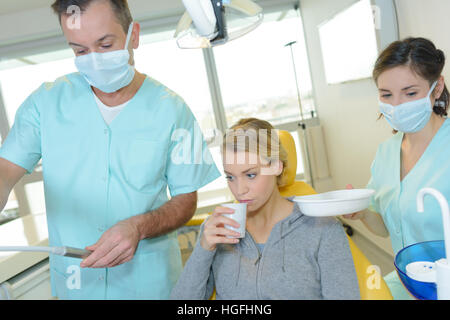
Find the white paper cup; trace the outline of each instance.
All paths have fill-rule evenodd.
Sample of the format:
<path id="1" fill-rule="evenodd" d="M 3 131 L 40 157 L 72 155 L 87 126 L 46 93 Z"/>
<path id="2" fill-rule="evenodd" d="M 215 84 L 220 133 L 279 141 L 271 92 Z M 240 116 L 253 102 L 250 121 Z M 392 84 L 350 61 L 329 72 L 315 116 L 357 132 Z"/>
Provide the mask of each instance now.
<path id="1" fill-rule="evenodd" d="M 224 204 L 221 206 L 225 207 L 230 208 L 235 210 L 235 212 L 231 214 L 221 214 L 224 216 L 236 221 L 240 226 L 239 228 L 235 228 L 231 226 L 225 224 L 225 228 L 228 229 L 241 233 L 239 237 L 227 236 L 227 238 L 244 238 L 245 236 L 246 223 L 247 205 L 246 203 L 230 203 L 228 204 Z"/>

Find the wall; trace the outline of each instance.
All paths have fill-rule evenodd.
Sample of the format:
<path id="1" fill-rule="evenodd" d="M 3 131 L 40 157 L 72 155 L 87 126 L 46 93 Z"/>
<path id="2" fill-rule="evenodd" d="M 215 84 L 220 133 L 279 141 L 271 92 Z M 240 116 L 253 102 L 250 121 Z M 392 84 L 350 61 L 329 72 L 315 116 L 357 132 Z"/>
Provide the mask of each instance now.
<path id="1" fill-rule="evenodd" d="M 424 37 L 430 39 L 437 47 L 445 52 L 447 57 L 447 63 L 443 74 L 445 78 L 450 80 L 450 39 L 449 35 L 450 29 L 450 21 L 449 17 L 450 9 L 450 1 L 446 0 L 396 0 L 397 9 L 399 13 L 398 19 L 399 19 L 400 34 L 401 38 L 412 37 Z M 450 84 L 447 80 L 447 85 Z"/>
<path id="2" fill-rule="evenodd" d="M 386 123 L 382 120 L 378 121 L 377 91 L 375 85 L 371 79 L 356 81 L 343 84 L 328 85 L 326 81 L 317 26 L 327 20 L 343 9 L 353 4 L 355 0 L 300 0 L 310 62 L 318 114 L 324 130 L 325 143 L 327 148 L 329 167 L 333 182 L 331 188 L 336 189 L 344 189 L 347 184 L 352 184 L 356 189 L 365 187 L 370 177 L 370 167 L 379 144 L 391 136 L 391 131 Z M 374 236 L 358 221 L 350 221 L 351 225 L 362 232 L 387 252 L 391 253 L 391 247 L 389 239 L 384 239 Z M 329 191 L 330 190 L 317 188 L 319 192 Z"/>
<path id="3" fill-rule="evenodd" d="M 307 39 L 307 44 L 319 117 L 324 128 L 330 170 L 334 189 L 345 188 L 346 184 L 351 183 L 355 187 L 365 187 L 370 177 L 370 166 L 376 152 L 377 146 L 391 136 L 391 129 L 384 120 L 377 121 L 378 113 L 376 86 L 371 79 L 336 85 L 327 85 L 322 61 L 321 50 L 317 26 L 351 4 L 356 0 L 300 0 L 301 7 Z M 441 49 L 449 55 L 450 51 L 450 39 L 446 30 L 450 30 L 450 21 L 447 16 L 450 11 L 450 0 L 396 0 L 400 34 L 400 38 L 411 36 L 421 36 L 429 38 Z M 360 222 L 346 221 L 361 232 L 386 252 L 392 254 L 390 240 L 381 238 L 373 235 Z M 448 75 L 449 65 L 444 69 L 444 78 Z M 329 191 L 325 189 L 319 191 Z"/>

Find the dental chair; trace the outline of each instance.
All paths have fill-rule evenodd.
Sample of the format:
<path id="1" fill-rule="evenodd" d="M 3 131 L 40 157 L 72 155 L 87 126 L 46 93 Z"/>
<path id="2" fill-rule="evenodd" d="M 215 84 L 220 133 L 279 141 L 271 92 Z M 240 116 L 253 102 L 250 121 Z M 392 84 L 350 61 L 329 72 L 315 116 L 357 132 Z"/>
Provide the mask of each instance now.
<path id="1" fill-rule="evenodd" d="M 347 235 L 350 249 L 352 254 L 360 291 L 361 300 L 392 300 L 393 298 L 382 276 L 379 272 L 356 245 L 351 238 Z M 295 180 L 297 168 L 297 156 L 295 142 L 291 134 L 287 131 L 279 130 L 279 138 L 288 155 L 288 164 L 283 174 L 283 178 L 284 186 L 279 188 L 280 194 L 285 197 L 308 195 L 317 193 L 311 186 L 304 182 Z M 190 227 L 199 226 L 208 216 L 208 214 L 195 215 L 186 225 Z M 215 290 L 211 298 L 215 300 Z"/>
<path id="2" fill-rule="evenodd" d="M 351 238 L 347 235 L 350 249 L 352 254 L 360 291 L 361 300 L 389 300 L 393 299 L 389 289 L 382 276 L 373 266 L 373 265 L 356 245 Z M 304 182 L 295 180 L 297 168 L 297 158 L 295 142 L 289 131 L 279 130 L 279 138 L 288 155 L 288 164 L 283 177 L 285 185 L 279 188 L 280 194 L 285 197 L 306 195 L 318 193 L 310 186 Z"/>

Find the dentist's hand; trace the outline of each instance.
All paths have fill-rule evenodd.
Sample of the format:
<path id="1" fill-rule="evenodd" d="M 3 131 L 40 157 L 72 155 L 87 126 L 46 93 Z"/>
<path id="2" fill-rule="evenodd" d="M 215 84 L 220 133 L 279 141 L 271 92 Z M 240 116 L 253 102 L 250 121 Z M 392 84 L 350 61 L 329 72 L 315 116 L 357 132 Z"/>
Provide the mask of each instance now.
<path id="1" fill-rule="evenodd" d="M 343 216 L 344 218 L 354 220 L 358 220 L 363 219 L 365 215 L 365 211 L 360 211 L 355 213 L 344 215 Z M 346 187 L 346 189 L 354 189 L 352 185 L 350 184 L 349 183 Z"/>
<path id="2" fill-rule="evenodd" d="M 124 263 L 130 261 L 133 257 L 138 245 L 140 238 L 140 234 L 137 227 L 130 219 L 121 221 L 105 232 L 98 241 L 94 244 L 85 248 L 85 249 L 93 252 L 88 257 L 84 259 L 80 265 L 81 267 L 100 268 L 110 268 Z"/>
<path id="3" fill-rule="evenodd" d="M 222 243 L 235 244 L 239 242 L 239 238 L 228 238 L 225 236 L 239 237 L 241 233 L 231 230 L 227 229 L 223 226 L 227 225 L 231 226 L 235 228 L 239 228 L 239 225 L 236 221 L 221 215 L 224 214 L 230 214 L 234 213 L 234 210 L 229 208 L 219 206 L 215 208 L 213 213 L 207 220 L 205 223 L 200 241 L 201 246 L 206 250 L 211 251 L 215 249 L 217 244 Z"/>

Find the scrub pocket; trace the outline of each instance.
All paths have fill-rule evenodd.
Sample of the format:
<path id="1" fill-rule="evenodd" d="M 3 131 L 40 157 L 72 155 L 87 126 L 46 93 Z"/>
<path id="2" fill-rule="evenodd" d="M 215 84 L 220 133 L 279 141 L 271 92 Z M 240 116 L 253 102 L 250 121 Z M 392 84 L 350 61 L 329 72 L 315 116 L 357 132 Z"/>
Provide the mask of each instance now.
<path id="1" fill-rule="evenodd" d="M 50 269 L 51 275 L 51 276 L 52 295 L 56 297 L 60 300 L 65 300 L 69 299 L 68 293 L 67 282 L 67 276 L 62 270 L 54 269 L 56 268 L 52 268 Z"/>
<path id="2" fill-rule="evenodd" d="M 162 142 L 145 140 L 133 140 L 129 145 L 126 163 L 125 177 L 128 183 L 135 188 L 141 191 L 151 191 L 159 181 L 164 179 L 165 170 L 167 158 L 167 153 L 168 145 Z"/>
<path id="3" fill-rule="evenodd" d="M 50 268 L 52 291 L 52 295 L 56 296 L 60 300 L 76 299 L 80 292 L 83 286 L 82 280 L 81 271 L 80 267 L 76 264 L 71 264 L 64 260 L 73 260 L 65 257 L 57 256 L 52 256 L 51 259 Z M 78 279 L 75 279 L 77 270 L 79 275 Z M 79 279 L 78 283 L 74 282 Z M 74 269 L 78 268 L 78 270 Z M 77 286 L 81 286 L 78 288 Z"/>
<path id="4" fill-rule="evenodd" d="M 52 291 L 52 295 L 56 296 L 60 300 L 83 300 L 104 299 L 104 280 L 99 280 L 99 275 L 102 274 L 104 269 L 92 269 L 90 268 L 84 269 L 79 266 L 81 261 L 80 259 L 58 256 L 51 256 L 52 261 L 50 265 Z"/>

